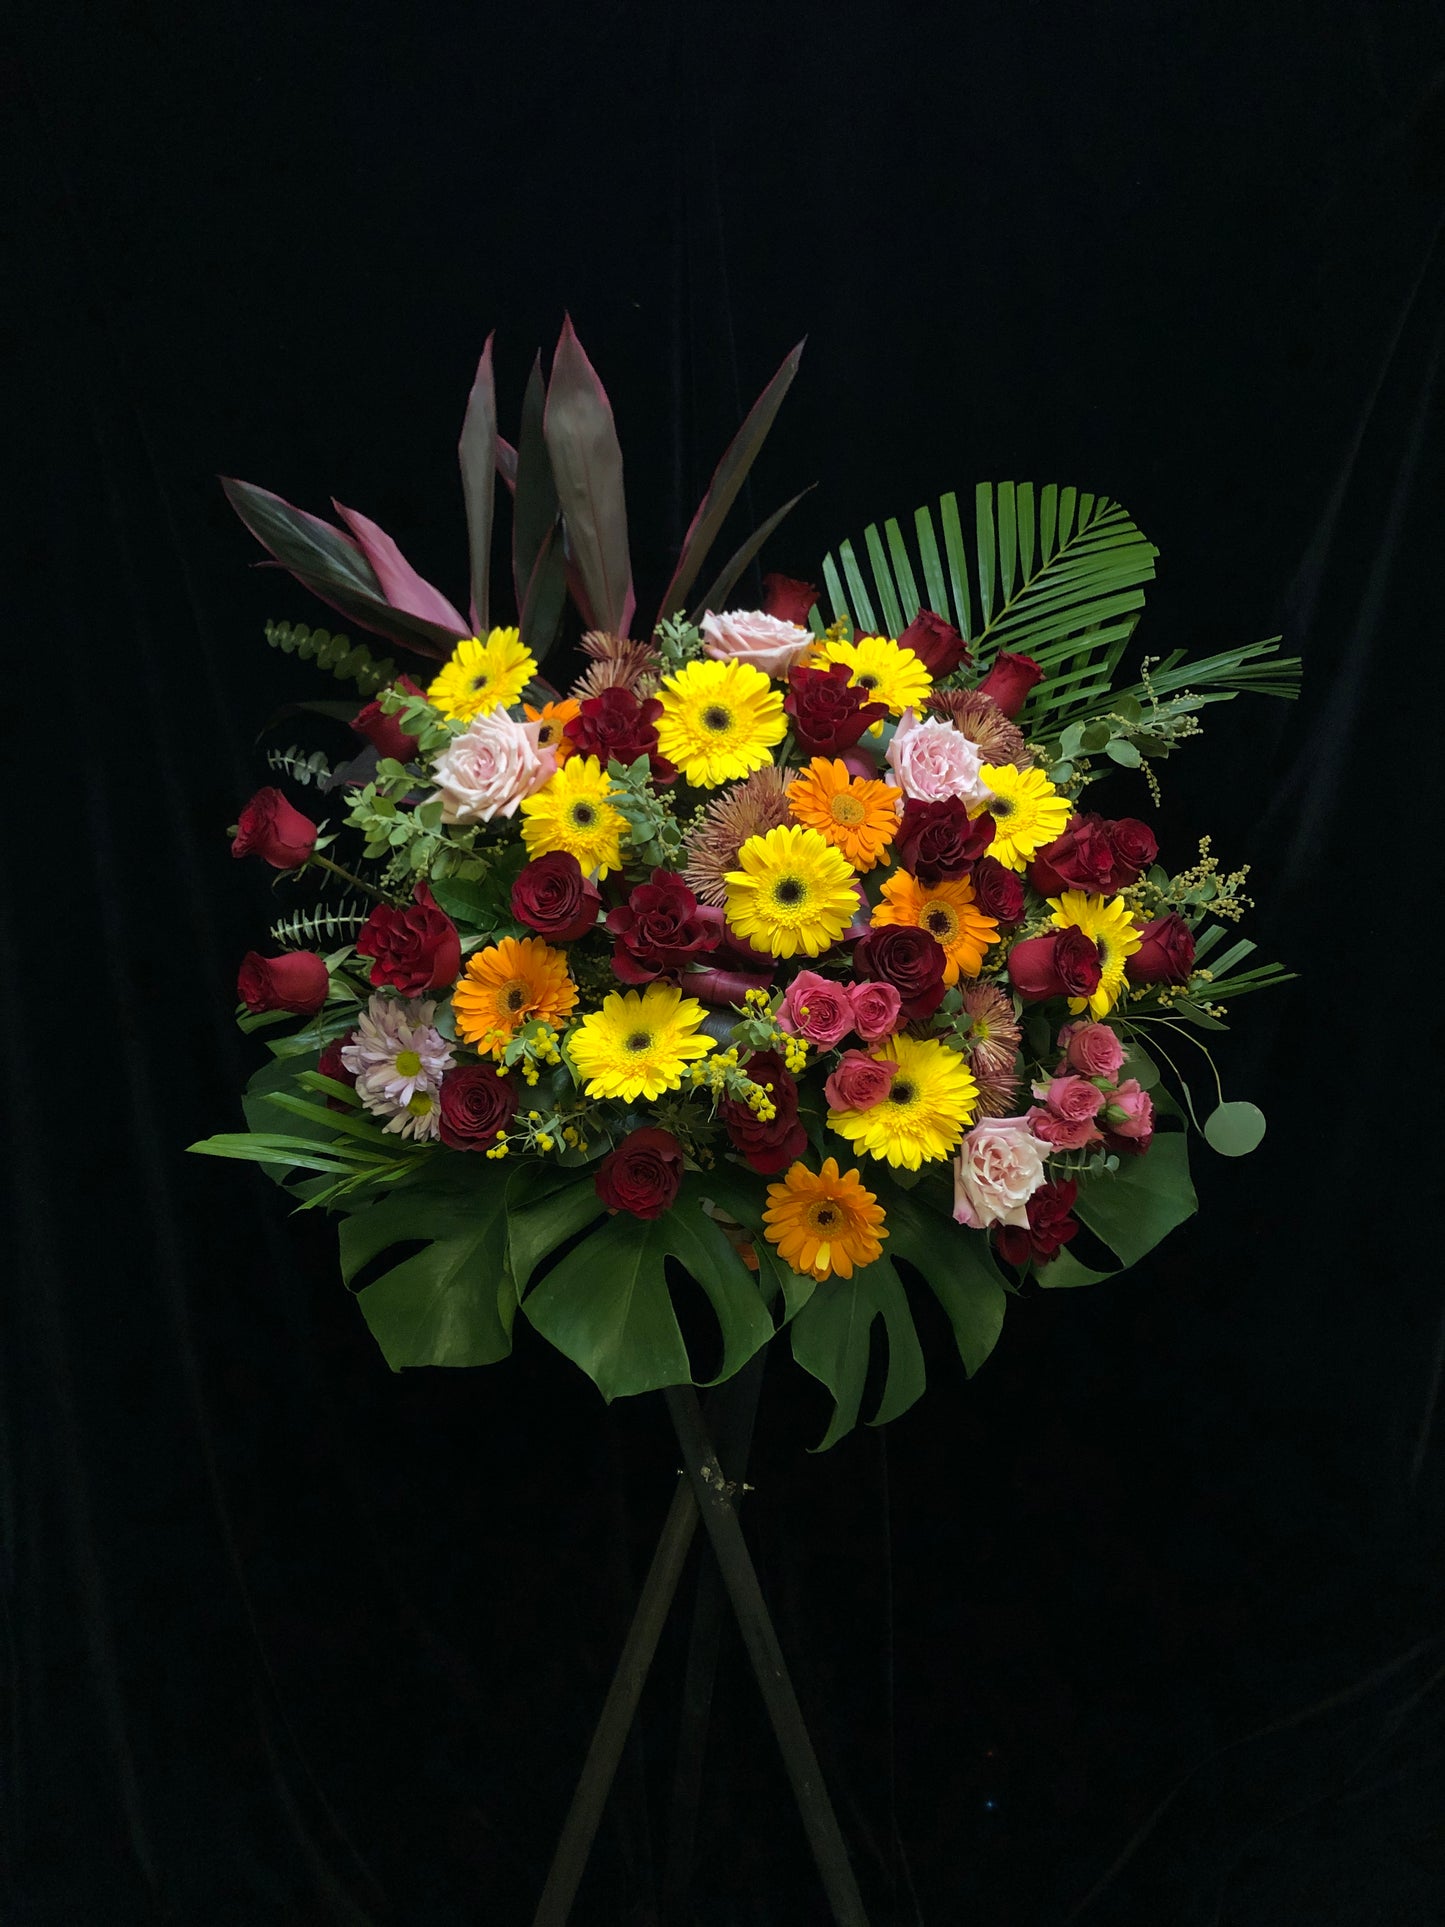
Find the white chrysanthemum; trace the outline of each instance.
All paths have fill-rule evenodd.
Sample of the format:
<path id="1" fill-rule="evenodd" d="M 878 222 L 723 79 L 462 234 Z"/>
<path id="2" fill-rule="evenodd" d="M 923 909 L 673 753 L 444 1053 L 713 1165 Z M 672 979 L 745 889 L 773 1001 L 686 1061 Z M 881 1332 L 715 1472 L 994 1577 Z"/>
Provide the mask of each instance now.
<path id="1" fill-rule="evenodd" d="M 434 1138 L 438 1135 L 440 1085 L 443 1075 L 455 1063 L 452 1047 L 432 1025 L 435 1002 L 374 995 L 358 1021 L 354 1041 L 342 1047 L 341 1061 L 356 1076 L 356 1092 L 367 1112 L 388 1118 L 385 1130 L 411 1138 Z"/>

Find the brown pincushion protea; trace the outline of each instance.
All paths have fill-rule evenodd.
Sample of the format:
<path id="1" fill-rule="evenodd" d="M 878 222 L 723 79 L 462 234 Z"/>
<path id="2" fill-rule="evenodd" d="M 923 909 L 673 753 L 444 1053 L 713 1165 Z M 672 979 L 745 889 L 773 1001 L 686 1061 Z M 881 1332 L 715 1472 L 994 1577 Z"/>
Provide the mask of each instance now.
<path id="1" fill-rule="evenodd" d="M 620 638 L 603 631 L 590 631 L 581 638 L 581 649 L 592 659 L 589 667 L 575 683 L 570 693 L 579 702 L 613 687 L 625 688 L 640 698 L 654 693 L 661 665 L 657 653 L 645 642 Z"/>
<path id="2" fill-rule="evenodd" d="M 975 689 L 935 690 L 927 699 L 924 707 L 933 714 L 950 722 L 966 737 L 977 745 L 984 763 L 996 766 L 1011 764 L 1021 769 L 1030 768 L 1033 762 L 1022 731 L 1011 721 L 992 698 Z"/>
<path id="3" fill-rule="evenodd" d="M 1019 1093 L 1017 1055 L 1021 1037 L 1010 998 L 993 984 L 973 983 L 963 988 L 962 1014 L 970 1020 L 971 1030 L 963 1040 L 963 1051 L 979 1089 L 978 1112 L 980 1116 L 1001 1117 L 1014 1115 Z"/>
<path id="4" fill-rule="evenodd" d="M 738 851 L 748 838 L 792 823 L 787 796 L 794 774 L 767 766 L 732 786 L 708 804 L 700 822 L 686 835 L 686 880 L 700 902 L 722 909 L 727 900 L 726 872 L 737 868 Z"/>

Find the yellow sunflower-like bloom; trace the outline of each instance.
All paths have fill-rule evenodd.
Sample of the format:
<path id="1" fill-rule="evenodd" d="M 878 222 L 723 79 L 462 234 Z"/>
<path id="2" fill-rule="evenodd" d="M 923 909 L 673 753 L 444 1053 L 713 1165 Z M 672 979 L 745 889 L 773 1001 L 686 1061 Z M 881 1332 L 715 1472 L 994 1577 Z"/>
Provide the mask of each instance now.
<path id="1" fill-rule="evenodd" d="M 840 662 L 849 668 L 851 685 L 868 691 L 869 699 L 885 703 L 894 717 L 900 717 L 908 707 L 921 713 L 924 702 L 932 690 L 932 678 L 923 662 L 914 651 L 889 638 L 869 635 L 850 641 L 840 638 L 824 639 L 814 653 L 814 662 Z"/>
<path id="2" fill-rule="evenodd" d="M 1063 832 L 1072 810 L 1069 801 L 1060 795 L 1041 770 L 1007 765 L 983 765 L 979 778 L 991 794 L 971 814 L 991 813 L 997 827 L 987 853 L 1012 870 L 1022 871 L 1036 852 Z"/>
<path id="3" fill-rule="evenodd" d="M 572 755 L 539 791 L 521 801 L 522 835 L 529 856 L 534 858 L 558 850 L 575 856 L 583 872 L 601 878 L 621 865 L 620 843 L 628 821 L 609 801 L 612 785 L 597 757 Z"/>
<path id="4" fill-rule="evenodd" d="M 568 1036 L 567 1049 L 584 1080 L 587 1097 L 652 1100 L 681 1086 L 684 1065 L 714 1049 L 714 1039 L 698 1031 L 706 1015 L 704 1007 L 675 987 L 653 983 L 642 990 L 608 994 L 599 1011 L 588 1014 Z"/>
<path id="5" fill-rule="evenodd" d="M 741 778 L 772 762 L 771 750 L 787 733 L 782 696 L 761 670 L 743 661 L 693 661 L 664 679 L 657 693 L 664 710 L 657 722 L 659 751 L 678 766 L 687 782 L 698 787 L 712 787 Z"/>
<path id="6" fill-rule="evenodd" d="M 781 1181 L 768 1185 L 768 1205 L 764 1213 L 764 1235 L 791 1269 L 823 1281 L 832 1275 L 851 1278 L 854 1268 L 872 1264 L 881 1254 L 881 1240 L 888 1236 L 882 1207 L 862 1183 L 857 1169 L 841 1174 L 836 1160 L 829 1156 L 816 1176 L 800 1162 L 794 1163 Z"/>
<path id="7" fill-rule="evenodd" d="M 576 1005 L 578 992 L 568 973 L 566 955 L 537 938 L 507 938 L 472 955 L 453 993 L 452 1004 L 458 1035 L 476 1048 L 499 1056 L 516 1031 L 534 1017 L 559 1028 Z"/>
<path id="8" fill-rule="evenodd" d="M 839 938 L 860 909 L 854 874 L 847 860 L 814 829 L 786 825 L 749 838 L 738 852 L 739 869 L 726 872 L 726 920 L 733 933 L 756 949 L 781 957 L 816 956 Z"/>
<path id="9" fill-rule="evenodd" d="M 566 732 L 568 724 L 578 716 L 581 706 L 579 700 L 569 699 L 545 702 L 540 708 L 527 704 L 523 704 L 525 720 L 541 723 L 537 744 L 538 750 L 553 749 L 559 766 L 575 752 L 575 747 Z"/>
<path id="10" fill-rule="evenodd" d="M 1086 1008 L 1095 1019 L 1103 1018 L 1116 1003 L 1125 986 L 1125 960 L 1140 948 L 1141 936 L 1121 897 L 1108 899 L 1071 890 L 1049 900 L 1054 925 L 1061 928 L 1077 927 L 1093 940 L 1098 951 L 1101 970 L 1100 983 L 1090 997 L 1069 998 L 1070 1011 L 1080 1015 Z"/>
<path id="11" fill-rule="evenodd" d="M 877 864 L 899 827 L 896 806 L 902 793 L 884 781 L 853 777 L 843 760 L 816 756 L 788 788 L 788 807 L 800 824 L 815 830 L 844 855 L 856 871 L 869 871 Z"/>
<path id="12" fill-rule="evenodd" d="M 935 1039 L 916 1040 L 900 1034 L 869 1054 L 875 1061 L 893 1068 L 891 1092 L 868 1109 L 830 1111 L 826 1122 L 863 1152 L 894 1165 L 916 1170 L 924 1162 L 950 1156 L 975 1113 L 979 1088 L 960 1055 Z"/>
<path id="13" fill-rule="evenodd" d="M 927 886 L 905 871 L 895 871 L 882 885 L 882 899 L 873 910 L 872 925 L 912 925 L 926 929 L 945 952 L 944 982 L 955 984 L 961 976 L 974 977 L 979 973 L 987 947 L 997 939 L 998 923 L 977 909 L 973 885 L 967 877 Z"/>
<path id="14" fill-rule="evenodd" d="M 537 666 L 532 654 L 521 642 L 518 628 L 492 628 L 484 642 L 476 637 L 463 638 L 427 689 L 427 700 L 447 719 L 465 720 L 517 702 Z"/>

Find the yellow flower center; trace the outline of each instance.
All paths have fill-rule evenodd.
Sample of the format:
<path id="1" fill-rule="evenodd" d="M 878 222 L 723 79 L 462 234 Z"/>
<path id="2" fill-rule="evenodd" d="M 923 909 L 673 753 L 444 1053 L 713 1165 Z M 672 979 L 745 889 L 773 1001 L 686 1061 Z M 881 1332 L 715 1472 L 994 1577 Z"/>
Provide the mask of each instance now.
<path id="1" fill-rule="evenodd" d="M 572 805 L 569 814 L 570 820 L 575 827 L 585 829 L 593 827 L 596 821 L 596 809 L 591 803 L 580 801 Z"/>
<path id="2" fill-rule="evenodd" d="M 867 691 L 875 689 L 878 685 L 878 677 L 866 673 L 855 676 L 853 680 L 854 686 Z"/>
<path id="3" fill-rule="evenodd" d="M 705 728 L 714 733 L 725 733 L 733 726 L 733 718 L 731 712 L 722 704 L 711 704 L 702 711 L 701 719 Z"/>
<path id="4" fill-rule="evenodd" d="M 832 1233 L 842 1220 L 843 1214 L 833 1202 L 825 1199 L 816 1202 L 809 1207 L 806 1214 L 806 1221 L 812 1229 L 826 1236 Z"/>
<path id="5" fill-rule="evenodd" d="M 472 678 L 471 685 L 472 690 L 479 692 L 485 690 L 489 685 L 491 679 L 488 671 L 482 671 Z"/>
<path id="6" fill-rule="evenodd" d="M 933 902 L 925 911 L 922 920 L 923 927 L 940 943 L 945 945 L 957 935 L 959 925 L 957 916 L 950 906 L 941 902 Z"/>
<path id="7" fill-rule="evenodd" d="M 785 907 L 795 907 L 804 902 L 807 896 L 807 887 L 804 881 L 794 876 L 785 876 L 776 883 L 773 890 L 773 900 L 778 904 Z"/>
<path id="8" fill-rule="evenodd" d="M 865 815 L 864 807 L 860 800 L 850 792 L 844 791 L 834 796 L 831 802 L 831 815 L 834 822 L 844 826 L 855 826 L 864 821 Z"/>
<path id="9" fill-rule="evenodd" d="M 991 794 L 987 808 L 990 815 L 997 819 L 1007 818 L 1014 813 L 1014 803 L 1009 799 Z"/>
<path id="10" fill-rule="evenodd" d="M 402 1077 L 414 1077 L 420 1073 L 422 1067 L 420 1055 L 412 1050 L 403 1050 L 397 1054 L 395 1061 L 395 1069 Z"/>
<path id="11" fill-rule="evenodd" d="M 539 748 L 546 748 L 551 747 L 561 733 L 560 726 L 554 721 L 544 721 L 540 726 L 538 731 L 537 744 Z"/>
<path id="12" fill-rule="evenodd" d="M 913 1103 L 917 1096 L 917 1088 L 914 1082 L 906 1077 L 895 1077 L 889 1092 L 889 1101 L 896 1105 L 907 1105 Z"/>
<path id="13" fill-rule="evenodd" d="M 529 987 L 527 981 L 514 979 L 505 985 L 500 1000 L 502 1008 L 511 1013 L 520 1011 L 528 999 Z"/>
<path id="14" fill-rule="evenodd" d="M 417 1117 L 424 1117 L 430 1114 L 434 1107 L 433 1099 L 429 1094 L 418 1092 L 409 1101 L 407 1107 L 410 1114 Z"/>
<path id="15" fill-rule="evenodd" d="M 631 1053 L 640 1053 L 650 1050 L 653 1045 L 653 1036 L 651 1032 L 643 1030 L 633 1032 L 627 1037 L 624 1048 Z"/>

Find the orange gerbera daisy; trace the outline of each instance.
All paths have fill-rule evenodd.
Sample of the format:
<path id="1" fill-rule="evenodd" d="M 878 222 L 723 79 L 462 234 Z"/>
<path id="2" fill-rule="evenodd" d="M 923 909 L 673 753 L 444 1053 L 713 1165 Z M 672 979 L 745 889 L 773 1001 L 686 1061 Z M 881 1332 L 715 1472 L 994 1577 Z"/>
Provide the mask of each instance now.
<path id="1" fill-rule="evenodd" d="M 926 886 L 906 871 L 896 871 L 882 884 L 882 901 L 873 909 L 872 925 L 914 925 L 927 930 L 943 948 L 946 959 L 944 975 L 946 984 L 956 983 L 961 975 L 974 978 L 981 968 L 984 952 L 998 937 L 998 922 L 977 909 L 972 882 L 966 878 Z"/>
<path id="2" fill-rule="evenodd" d="M 896 805 L 902 793 L 884 781 L 854 777 L 842 760 L 816 756 L 796 777 L 788 790 L 788 806 L 797 822 L 817 830 L 827 842 L 842 853 L 858 872 L 875 867 L 897 831 Z"/>
<path id="3" fill-rule="evenodd" d="M 554 749 L 559 766 L 574 752 L 575 746 L 566 733 L 567 726 L 580 712 L 580 701 L 569 698 L 542 704 L 540 708 L 523 703 L 526 721 L 542 723 L 538 738 L 538 749 Z"/>
<path id="4" fill-rule="evenodd" d="M 569 976 L 565 954 L 535 937 L 517 939 L 509 937 L 470 956 L 451 999 L 459 1036 L 480 1050 L 500 1056 L 510 1038 L 529 1020 L 539 1019 L 558 1028 L 577 1003 L 577 988 Z"/>
<path id="5" fill-rule="evenodd" d="M 793 1164 L 782 1181 L 768 1185 L 768 1205 L 763 1215 L 765 1236 L 778 1250 L 780 1257 L 794 1269 L 822 1281 L 833 1275 L 850 1278 L 855 1268 L 873 1263 L 881 1254 L 881 1240 L 888 1236 L 882 1207 L 862 1183 L 857 1169 L 841 1174 L 836 1159 L 829 1157 L 815 1176 L 801 1161 Z"/>

